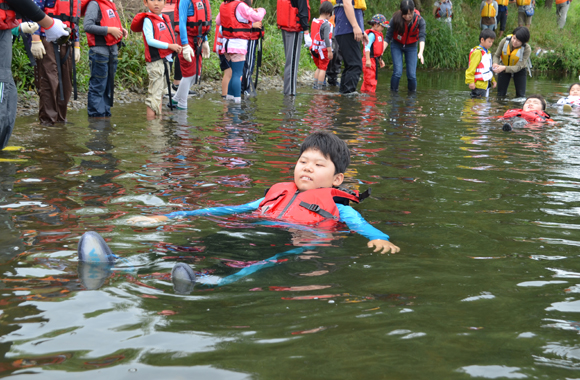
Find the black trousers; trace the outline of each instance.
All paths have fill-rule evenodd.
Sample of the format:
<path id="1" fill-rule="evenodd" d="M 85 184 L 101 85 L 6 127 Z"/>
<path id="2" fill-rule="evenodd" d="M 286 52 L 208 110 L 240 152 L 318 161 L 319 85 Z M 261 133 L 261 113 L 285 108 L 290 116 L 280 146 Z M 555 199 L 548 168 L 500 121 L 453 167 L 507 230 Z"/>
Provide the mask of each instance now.
<path id="1" fill-rule="evenodd" d="M 356 91 L 359 79 L 362 73 L 362 54 L 360 44 L 362 44 L 354 39 L 354 33 L 335 36 L 341 52 L 344 63 L 344 69 L 342 73 L 339 93 L 346 94 Z"/>
<path id="2" fill-rule="evenodd" d="M 333 57 L 330 61 L 326 73 L 327 83 L 330 85 L 338 85 L 338 75 L 340 72 L 342 64 L 342 56 L 337 42 L 335 37 L 333 37 L 332 42 L 333 53 Z"/>
<path id="3" fill-rule="evenodd" d="M 525 68 L 514 74 L 510 74 L 503 72 L 498 74 L 497 79 L 497 96 L 506 96 L 510 81 L 513 75 L 514 82 L 516 93 L 516 97 L 525 97 L 526 89 L 527 75 L 527 71 Z"/>

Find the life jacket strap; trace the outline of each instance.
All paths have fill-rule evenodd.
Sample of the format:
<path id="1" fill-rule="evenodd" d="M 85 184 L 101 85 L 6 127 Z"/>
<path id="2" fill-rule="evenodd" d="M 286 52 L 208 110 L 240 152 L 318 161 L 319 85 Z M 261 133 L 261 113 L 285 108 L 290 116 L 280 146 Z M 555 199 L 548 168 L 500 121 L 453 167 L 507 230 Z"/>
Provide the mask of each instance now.
<path id="1" fill-rule="evenodd" d="M 302 201 L 301 201 L 299 205 L 325 218 L 327 218 L 335 220 L 337 219 L 334 215 L 327 211 L 323 209 L 318 205 L 316 204 L 312 204 Z"/>

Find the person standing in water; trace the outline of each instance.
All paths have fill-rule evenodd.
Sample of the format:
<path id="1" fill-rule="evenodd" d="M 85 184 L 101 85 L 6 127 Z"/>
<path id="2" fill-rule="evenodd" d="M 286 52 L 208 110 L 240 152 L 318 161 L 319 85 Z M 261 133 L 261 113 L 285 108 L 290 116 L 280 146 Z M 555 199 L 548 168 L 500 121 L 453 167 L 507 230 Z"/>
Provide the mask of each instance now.
<path id="1" fill-rule="evenodd" d="M 493 70 L 497 75 L 498 87 L 497 96 L 506 96 L 508 87 L 511 79 L 513 77 L 516 93 L 516 97 L 525 97 L 527 76 L 527 69 L 529 58 L 531 54 L 531 48 L 527 43 L 530 37 L 529 30 L 525 27 L 519 27 L 514 30 L 512 34 L 501 40 L 493 57 Z"/>
<path id="2" fill-rule="evenodd" d="M 414 2 L 411 0 L 403 0 L 400 4 L 400 10 L 395 12 L 390 22 L 385 39 L 386 43 L 391 45 L 391 51 L 393 63 L 393 73 L 391 79 L 391 91 L 397 92 L 399 87 L 399 83 L 402 76 L 403 68 L 403 56 L 405 57 L 408 86 L 409 92 L 415 92 L 417 87 L 416 73 L 417 59 L 424 65 L 424 59 L 423 54 L 425 45 L 426 31 L 426 24 L 424 19 L 415 10 Z M 419 48 L 417 53 L 417 44 Z"/>

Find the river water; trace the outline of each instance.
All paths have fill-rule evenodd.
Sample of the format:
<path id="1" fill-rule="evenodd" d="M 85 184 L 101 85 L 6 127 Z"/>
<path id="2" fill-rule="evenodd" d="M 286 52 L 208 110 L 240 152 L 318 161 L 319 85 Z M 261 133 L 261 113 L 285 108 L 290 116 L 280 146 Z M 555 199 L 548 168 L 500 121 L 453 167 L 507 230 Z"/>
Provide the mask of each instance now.
<path id="1" fill-rule="evenodd" d="M 580 124 L 577 114 L 565 114 L 549 106 L 557 125 L 505 133 L 495 116 L 522 105 L 516 100 L 470 100 L 460 72 L 420 72 L 417 96 L 407 96 L 404 79 L 399 96 L 388 93 L 388 74 L 381 78 L 377 97 L 345 97 L 306 88 L 292 101 L 271 90 L 236 107 L 214 95 L 190 100 L 189 114 L 177 113 L 169 120 L 146 122 L 144 104 L 116 105 L 111 120 L 87 121 L 85 112 L 72 113 L 66 126 L 42 127 L 31 118 L 19 118 L 10 144 L 24 146 L 24 151 L 0 154 L 0 377 L 19 374 L 18 378 L 61 379 L 187 379 L 476 379 L 580 379 Z M 323 235 L 304 229 L 267 227 L 245 217 L 209 217 L 178 220 L 159 226 L 131 226 L 128 217 L 248 202 L 263 196 L 265 189 L 277 182 L 290 179 L 301 140 L 318 129 L 333 131 L 349 143 L 353 159 L 344 181 L 352 189 L 372 188 L 372 196 L 354 208 L 401 247 L 399 255 L 372 254 L 364 237 L 343 230 Z M 99 231 L 121 259 L 102 285 L 79 267 L 75 255 L 79 237 L 87 230 Z M 282 255 L 271 265 L 221 287 L 201 283 L 189 294 L 175 293 L 169 274 L 175 262 L 187 262 L 204 278 L 221 278 L 295 247 L 303 247 L 303 253 Z M 531 78 L 527 93 L 543 93 L 553 103 L 565 92 L 571 79 Z"/>

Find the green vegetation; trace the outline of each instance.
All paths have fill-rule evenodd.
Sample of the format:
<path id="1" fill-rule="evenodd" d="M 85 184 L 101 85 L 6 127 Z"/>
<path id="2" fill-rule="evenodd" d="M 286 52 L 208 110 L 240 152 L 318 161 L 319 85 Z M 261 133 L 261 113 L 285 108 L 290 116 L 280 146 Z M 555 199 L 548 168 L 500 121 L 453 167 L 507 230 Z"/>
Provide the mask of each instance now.
<path id="1" fill-rule="evenodd" d="M 425 51 L 426 68 L 461 69 L 467 67 L 468 51 L 477 44 L 479 32 L 479 0 L 455 0 L 454 5 L 453 31 L 443 23 L 436 20 L 432 15 L 432 2 L 422 1 L 422 14 L 427 23 L 427 39 Z M 537 0 L 538 5 L 532 23 L 530 43 L 535 53 L 540 48 L 550 52 L 533 57 L 534 69 L 542 71 L 555 70 L 574 74 L 580 72 L 580 1 L 573 1 L 569 11 L 565 30 L 559 30 L 556 25 L 555 6 L 550 9 L 544 7 L 544 0 Z M 142 34 L 131 33 L 125 41 L 125 47 L 120 50 L 117 77 L 117 84 L 124 88 L 141 89 L 147 86 L 147 74 L 145 66 Z M 260 75 L 282 75 L 284 66 L 284 51 L 281 36 L 276 27 L 276 0 L 255 0 L 254 6 L 265 7 L 268 11 L 265 21 L 266 36 L 263 42 L 263 64 Z M 34 89 L 34 71 L 28 64 L 28 58 L 24 51 L 23 45 L 20 41 L 14 45 L 14 56 L 12 66 L 14 77 L 20 92 Z M 86 39 L 83 32 L 81 40 L 82 59 L 77 67 L 79 90 L 86 91 L 90 74 Z M 367 0 L 369 7 L 366 13 L 366 19 L 377 13 L 382 13 L 389 19 L 398 8 L 399 0 L 385 0 L 373 1 Z M 221 75 L 218 57 L 212 53 L 212 57 L 204 62 L 204 75 L 206 79 L 220 79 Z M 514 5 L 509 6 L 507 33 L 511 32 L 517 25 L 517 11 Z M 300 64 L 301 69 L 314 71 L 315 68 L 308 53 L 303 49 Z M 120 8 L 125 27 L 129 29 L 132 16 Z M 219 0 L 211 0 L 214 18 L 219 9 Z M 313 17 L 317 16 L 319 1 L 311 1 Z M 390 55 L 387 50 L 385 62 L 390 63 Z M 213 41 L 213 35 L 210 39 L 210 46 Z"/>

